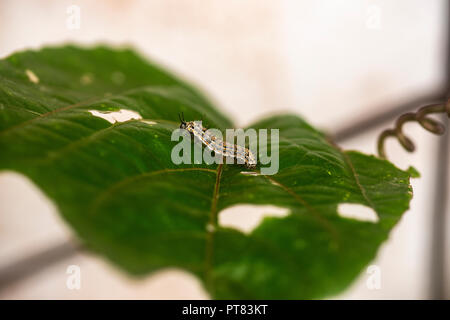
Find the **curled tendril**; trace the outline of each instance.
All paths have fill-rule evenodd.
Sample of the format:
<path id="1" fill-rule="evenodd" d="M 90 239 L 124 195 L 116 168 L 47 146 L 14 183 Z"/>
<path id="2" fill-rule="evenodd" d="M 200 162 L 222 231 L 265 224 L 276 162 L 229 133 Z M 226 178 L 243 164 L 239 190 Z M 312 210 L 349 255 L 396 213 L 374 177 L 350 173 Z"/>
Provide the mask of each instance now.
<path id="1" fill-rule="evenodd" d="M 442 135 L 445 131 L 445 126 L 441 123 L 427 116 L 428 114 L 439 113 L 447 113 L 447 115 L 450 119 L 450 98 L 446 102 L 424 106 L 415 113 L 407 113 L 402 115 L 398 118 L 394 129 L 388 129 L 383 131 L 378 138 L 378 151 L 379 157 L 385 159 L 386 157 L 384 146 L 386 138 L 391 137 L 396 137 L 400 143 L 408 152 L 412 152 L 415 150 L 415 146 L 411 139 L 404 134 L 402 130 L 403 125 L 407 122 L 413 121 L 417 122 L 425 129 L 437 135 Z"/>

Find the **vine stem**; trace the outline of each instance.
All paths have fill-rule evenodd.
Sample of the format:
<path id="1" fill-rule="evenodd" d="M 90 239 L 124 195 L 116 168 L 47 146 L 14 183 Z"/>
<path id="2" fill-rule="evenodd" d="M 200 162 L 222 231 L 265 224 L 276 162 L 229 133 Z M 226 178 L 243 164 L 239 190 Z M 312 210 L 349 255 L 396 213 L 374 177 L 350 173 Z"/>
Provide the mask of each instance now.
<path id="1" fill-rule="evenodd" d="M 425 129 L 430 132 L 441 136 L 445 131 L 445 126 L 441 123 L 427 116 L 430 114 L 441 113 L 447 113 L 447 115 L 450 119 L 450 98 L 446 102 L 428 105 L 421 108 L 415 113 L 406 113 L 400 116 L 397 120 L 394 128 L 385 130 L 379 135 L 377 146 L 379 158 L 386 159 L 385 146 L 385 142 L 388 137 L 396 137 L 401 145 L 409 152 L 413 152 L 415 150 L 415 146 L 411 139 L 405 135 L 402 129 L 404 124 L 412 121 L 417 122 Z"/>

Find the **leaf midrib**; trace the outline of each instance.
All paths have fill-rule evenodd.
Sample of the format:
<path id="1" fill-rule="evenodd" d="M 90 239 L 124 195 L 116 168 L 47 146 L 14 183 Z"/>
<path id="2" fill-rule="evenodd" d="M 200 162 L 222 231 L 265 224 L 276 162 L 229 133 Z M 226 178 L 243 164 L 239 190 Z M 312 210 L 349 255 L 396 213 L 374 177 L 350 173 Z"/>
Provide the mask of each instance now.
<path id="1" fill-rule="evenodd" d="M 212 270 L 213 266 L 214 242 L 214 235 L 218 225 L 217 208 L 218 197 L 219 197 L 220 184 L 223 168 L 223 164 L 219 164 L 216 170 L 216 180 L 214 185 L 214 189 L 210 213 L 209 225 L 212 230 L 207 228 L 206 248 L 205 257 L 205 279 L 206 287 L 210 289 L 213 293 L 213 287 Z"/>

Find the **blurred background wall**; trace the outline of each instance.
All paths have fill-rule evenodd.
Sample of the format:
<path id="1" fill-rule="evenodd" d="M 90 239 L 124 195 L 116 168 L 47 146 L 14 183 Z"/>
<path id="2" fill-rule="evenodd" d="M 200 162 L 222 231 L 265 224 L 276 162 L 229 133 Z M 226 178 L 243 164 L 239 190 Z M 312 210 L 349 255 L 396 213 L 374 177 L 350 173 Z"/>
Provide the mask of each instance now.
<path id="1" fill-rule="evenodd" d="M 103 42 L 118 45 L 128 44 L 134 46 L 144 55 L 159 62 L 198 85 L 239 125 L 243 126 L 268 113 L 291 111 L 303 116 L 311 123 L 333 134 L 374 114 L 416 101 L 427 101 L 445 90 L 447 78 L 447 36 L 448 10 L 446 1 L 402 0 L 312 0 L 308 1 L 214 0 L 99 0 L 95 1 L 37 0 L 0 0 L 0 58 L 19 50 L 69 42 L 88 44 Z M 349 289 L 336 298 L 351 299 L 421 299 L 430 298 L 432 217 L 435 191 L 436 161 L 439 139 L 413 124 L 405 127 L 417 143 L 418 151 L 409 155 L 394 141 L 388 142 L 387 151 L 391 160 L 403 169 L 413 164 L 422 174 L 422 178 L 413 180 L 414 196 L 411 206 L 380 251 L 373 264 L 381 269 L 381 288 L 372 290 L 366 284 L 370 273 L 364 271 Z M 209 297 L 195 277 L 179 270 L 164 270 L 140 280 L 131 279 L 100 258 L 80 251 L 0 290 L 0 299 L 29 298 L 60 299 L 103 298 L 196 299 Z M 0 271 L 18 261 L 71 239 L 72 232 L 59 217 L 54 205 L 23 176 L 10 172 L 0 172 Z M 374 153 L 377 135 L 394 122 L 392 118 L 362 133 L 338 142 L 344 147 Z M 66 285 L 68 265 L 80 265 L 82 276 L 81 290 L 69 290 Z M 80 26 L 76 28 L 70 23 L 74 5 L 80 10 Z M 444 298 L 450 298 L 450 277 L 446 276 Z"/>

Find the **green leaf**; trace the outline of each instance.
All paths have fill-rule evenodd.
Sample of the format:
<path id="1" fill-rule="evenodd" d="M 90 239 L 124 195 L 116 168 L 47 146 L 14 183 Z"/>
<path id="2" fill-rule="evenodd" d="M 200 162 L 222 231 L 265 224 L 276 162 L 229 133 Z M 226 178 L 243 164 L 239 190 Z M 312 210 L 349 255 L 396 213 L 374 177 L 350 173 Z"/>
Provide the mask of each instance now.
<path id="1" fill-rule="evenodd" d="M 87 247 L 103 255 L 129 273 L 141 275 L 166 267 L 177 267 L 188 271 L 200 278 L 214 298 L 272 298 L 276 299 L 319 298 L 338 293 L 346 287 L 375 256 L 378 249 L 407 209 L 412 195 L 407 172 L 401 171 L 387 161 L 352 151 L 343 151 L 327 140 L 325 136 L 297 116 L 285 115 L 271 117 L 254 124 L 253 128 L 280 128 L 280 171 L 272 176 L 242 174 L 243 168 L 237 165 L 176 165 L 171 162 L 171 132 L 179 126 L 177 113 L 182 112 L 187 120 L 203 119 L 209 126 L 222 129 L 233 127 L 232 122 L 214 108 L 210 102 L 194 88 L 153 64 L 145 61 L 129 49 L 113 49 L 101 46 L 89 49 L 71 46 L 16 53 L 0 62 L 0 169 L 9 169 L 25 174 L 53 200 L 61 213 Z M 289 209 L 287 217 L 267 217 L 249 234 L 218 225 L 218 216 L 223 209 L 239 204 L 272 205 Z M 338 205 L 343 203 L 361 204 L 373 209 L 379 218 L 378 222 L 366 222 L 338 215 Z M 144 118 L 112 123 L 92 114 L 92 110 L 110 112 L 124 109 L 134 111 Z"/>
<path id="2" fill-rule="evenodd" d="M 405 171 L 409 173 L 411 178 L 420 178 L 420 173 L 415 167 L 411 166 Z"/>

